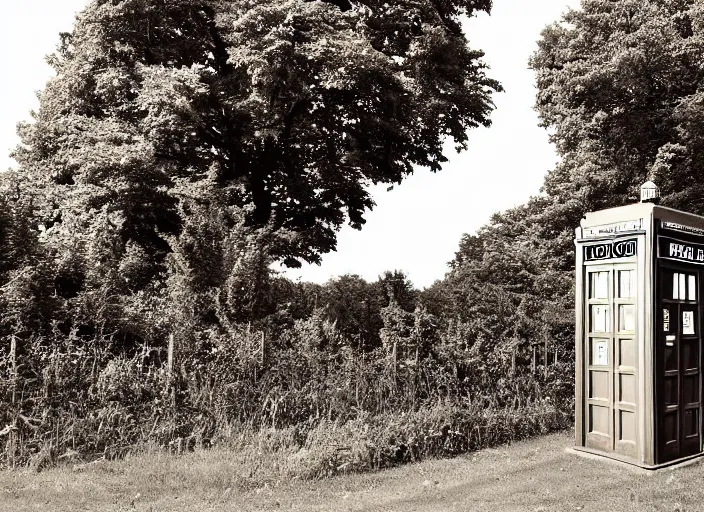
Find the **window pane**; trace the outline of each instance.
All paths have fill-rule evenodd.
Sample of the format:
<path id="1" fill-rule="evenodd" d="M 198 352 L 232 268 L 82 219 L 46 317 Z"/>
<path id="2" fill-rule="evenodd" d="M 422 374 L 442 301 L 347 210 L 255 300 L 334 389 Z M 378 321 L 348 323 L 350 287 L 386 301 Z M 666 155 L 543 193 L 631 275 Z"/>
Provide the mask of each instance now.
<path id="1" fill-rule="evenodd" d="M 624 298 L 636 297 L 635 272 L 634 270 L 627 270 L 625 271 L 619 271 L 619 297 Z"/>
<path id="2" fill-rule="evenodd" d="M 696 279 L 695 275 L 689 275 L 688 278 L 688 300 L 692 300 L 693 301 L 697 300 L 696 297 Z"/>
<path id="3" fill-rule="evenodd" d="M 672 298 L 676 300 L 680 299 L 679 298 L 679 274 L 674 272 L 673 277 L 673 287 Z"/>
<path id="4" fill-rule="evenodd" d="M 679 279 L 679 299 L 682 300 L 686 300 L 686 275 L 682 273 L 680 273 L 679 275 L 678 273 Z"/>
<path id="5" fill-rule="evenodd" d="M 682 311 L 682 334 L 686 335 L 690 335 L 695 334 L 694 317 L 694 311 Z"/>
<path id="6" fill-rule="evenodd" d="M 604 305 L 591 305 L 591 332 L 606 332 L 609 330 L 608 311 L 608 306 Z"/>
<path id="7" fill-rule="evenodd" d="M 635 331 L 635 306 L 631 304 L 627 304 L 625 305 L 619 305 L 619 331 Z"/>
<path id="8" fill-rule="evenodd" d="M 590 298 L 595 299 L 604 299 L 608 298 L 608 272 L 594 272 L 590 274 L 591 283 L 590 284 Z"/>
<path id="9" fill-rule="evenodd" d="M 592 365 L 608 365 L 609 363 L 608 352 L 609 340 L 592 340 Z"/>

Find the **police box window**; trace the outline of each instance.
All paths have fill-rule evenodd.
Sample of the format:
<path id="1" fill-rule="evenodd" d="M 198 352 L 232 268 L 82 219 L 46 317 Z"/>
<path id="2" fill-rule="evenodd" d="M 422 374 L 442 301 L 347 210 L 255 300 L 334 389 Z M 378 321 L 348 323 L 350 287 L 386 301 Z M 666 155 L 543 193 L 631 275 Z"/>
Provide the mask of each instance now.
<path id="1" fill-rule="evenodd" d="M 697 299 L 696 275 L 692 274 L 673 272 L 672 277 L 665 280 L 671 282 L 671 293 L 669 297 L 674 300 L 689 301 L 696 301 Z"/>

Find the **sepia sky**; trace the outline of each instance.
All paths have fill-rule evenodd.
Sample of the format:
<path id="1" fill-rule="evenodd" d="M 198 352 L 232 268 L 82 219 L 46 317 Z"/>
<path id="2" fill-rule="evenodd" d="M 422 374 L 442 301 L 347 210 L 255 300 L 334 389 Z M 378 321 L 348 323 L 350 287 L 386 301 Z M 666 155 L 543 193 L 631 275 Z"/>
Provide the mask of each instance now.
<path id="1" fill-rule="evenodd" d="M 488 221 L 492 213 L 520 204 L 539 192 L 544 174 L 555 165 L 556 156 L 544 129 L 537 127 L 538 119 L 532 108 L 535 93 L 533 75 L 526 64 L 544 25 L 556 20 L 569 6 L 577 7 L 580 0 L 542 0 L 535 2 L 520 0 L 495 0 L 492 16 L 481 14 L 465 24 L 471 47 L 485 50 L 490 76 L 501 81 L 506 91 L 495 96 L 496 110 L 492 116 L 493 127 L 474 130 L 470 135 L 469 150 L 459 155 L 448 145 L 446 154 L 450 160 L 437 175 L 421 169 L 391 191 L 382 186 L 372 189 L 377 207 L 367 215 L 367 224 L 361 232 L 346 227 L 338 234 L 338 252 L 324 256 L 322 266 L 306 265 L 303 269 L 285 272 L 291 278 L 321 282 L 338 275 L 352 272 L 372 281 L 385 270 L 399 269 L 406 272 L 415 285 L 422 288 L 443 277 L 463 233 L 472 233 Z M 38 107 L 35 91 L 42 89 L 51 72 L 43 57 L 57 45 L 59 32 L 70 30 L 75 13 L 87 4 L 86 0 L 24 0 L 5 3 L 0 21 L 0 69 L 4 70 L 0 84 L 0 170 L 15 166 L 7 153 L 17 142 L 15 126 L 18 121 L 28 119 L 30 110 Z"/>

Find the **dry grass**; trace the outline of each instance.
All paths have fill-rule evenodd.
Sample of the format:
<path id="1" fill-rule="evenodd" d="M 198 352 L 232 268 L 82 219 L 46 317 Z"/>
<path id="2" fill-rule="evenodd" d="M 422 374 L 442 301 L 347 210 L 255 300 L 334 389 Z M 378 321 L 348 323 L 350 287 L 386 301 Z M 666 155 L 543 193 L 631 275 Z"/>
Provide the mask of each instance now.
<path id="1" fill-rule="evenodd" d="M 31 510 L 64 511 L 149 511 L 154 512 L 255 510 L 348 511 L 448 511 L 460 510 L 551 511 L 575 510 L 594 511 L 689 511 L 704 510 L 704 491 L 700 488 L 704 473 L 704 464 L 646 474 L 607 461 L 587 460 L 565 452 L 572 443 L 571 433 L 560 433 L 503 447 L 485 450 L 451 460 L 432 460 L 374 474 L 348 475 L 314 481 L 292 481 L 284 477 L 287 469 L 273 470 L 265 451 L 258 464 L 272 479 L 253 488 L 256 474 L 250 475 L 253 453 L 244 454 L 220 448 L 192 453 L 180 457 L 152 454 L 89 466 L 76 473 L 69 467 L 52 469 L 41 473 L 15 472 L 0 473 L 0 511 L 26 512 Z"/>

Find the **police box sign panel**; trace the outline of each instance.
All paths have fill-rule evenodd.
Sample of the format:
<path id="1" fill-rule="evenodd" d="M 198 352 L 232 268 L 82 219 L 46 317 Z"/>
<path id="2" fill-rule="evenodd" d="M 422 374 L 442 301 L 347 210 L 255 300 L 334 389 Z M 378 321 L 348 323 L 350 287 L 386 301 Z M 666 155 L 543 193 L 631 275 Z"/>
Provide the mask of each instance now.
<path id="1" fill-rule="evenodd" d="M 659 235 L 658 240 L 658 257 L 672 260 L 704 265 L 704 244 L 697 244 Z"/>
<path id="2" fill-rule="evenodd" d="M 621 233 L 627 231 L 638 231 L 643 229 L 642 219 L 635 220 L 589 227 L 583 229 L 583 235 L 585 238 L 606 236 Z"/>
<path id="3" fill-rule="evenodd" d="M 624 258 L 636 256 L 637 251 L 637 239 L 629 239 L 623 240 L 612 241 L 605 243 L 585 246 L 585 261 L 594 261 L 618 258 Z"/>
<path id="4" fill-rule="evenodd" d="M 673 222 L 667 221 L 662 221 L 661 226 L 663 229 L 672 230 L 698 235 L 704 235 L 704 229 L 702 229 Z"/>

